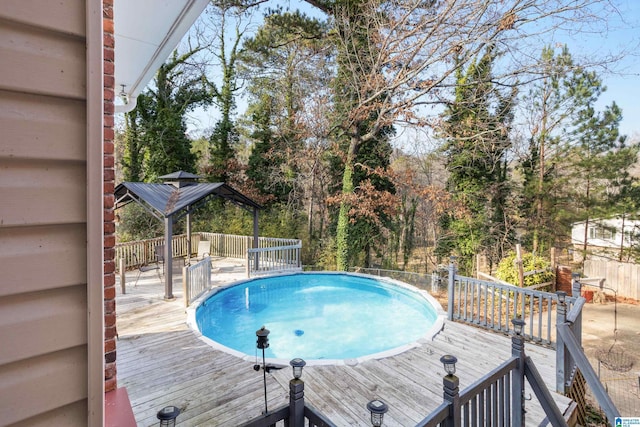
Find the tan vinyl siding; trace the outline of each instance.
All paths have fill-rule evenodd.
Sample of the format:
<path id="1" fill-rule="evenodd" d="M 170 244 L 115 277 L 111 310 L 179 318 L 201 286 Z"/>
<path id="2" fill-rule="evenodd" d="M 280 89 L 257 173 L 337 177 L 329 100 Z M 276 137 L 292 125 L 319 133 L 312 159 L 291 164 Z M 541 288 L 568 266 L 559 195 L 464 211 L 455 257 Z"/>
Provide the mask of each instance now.
<path id="1" fill-rule="evenodd" d="M 84 225 L 80 224 L 61 226 L 0 228 L 0 269 L 2 273 L 0 291 L 0 297 L 15 294 L 60 288 L 80 284 L 86 281 L 86 266 L 79 261 L 86 257 L 86 234 Z M 0 311 L 0 325 L 4 316 Z"/>
<path id="2" fill-rule="evenodd" d="M 4 350 L 0 354 L 0 365 L 11 363 L 31 357 L 51 353 L 69 348 L 83 345 L 87 330 L 86 323 L 76 321 L 86 314 L 86 290 L 81 285 L 43 292 L 33 292 L 6 297 L 0 299 L 0 311 L 9 321 L 3 322 L 0 326 L 0 335 L 10 342 L 23 342 L 20 346 L 4 346 Z M 49 328 L 53 323 L 59 330 L 54 333 Z M 28 335 L 29 340 L 21 340 Z"/>
<path id="3" fill-rule="evenodd" d="M 3 36 L 0 40 L 0 55 L 3 59 L 0 63 L 0 74 L 3 78 L 0 82 L 0 88 L 22 91 L 29 93 L 43 94 L 84 99 L 86 92 L 85 56 L 85 39 L 42 30 L 20 24 L 15 24 L 2 21 Z"/>
<path id="4" fill-rule="evenodd" d="M 14 160 L 4 161 L 0 158 L 0 169 L 2 173 L 2 180 L 0 184 L 0 191 L 7 200 L 12 200 L 11 204 L 3 205 L 0 209 L 3 225 L 8 227 L 24 225 L 39 225 L 81 223 L 86 222 L 86 193 L 85 186 L 77 185 L 85 180 L 85 164 L 77 162 L 58 162 L 26 160 Z M 14 205 L 30 207 L 19 210 L 13 209 Z"/>
<path id="5" fill-rule="evenodd" d="M 84 162 L 86 154 L 86 148 L 79 144 L 68 144 L 69 140 L 77 141 L 85 138 L 86 128 L 85 122 L 86 117 L 84 101 L 72 101 L 67 99 L 4 91 L 0 91 L 0 126 L 4 143 L 0 147 L 0 158 L 9 158 L 75 161 Z"/>
<path id="6" fill-rule="evenodd" d="M 88 272 L 89 258 L 101 269 L 101 258 L 89 254 L 102 250 L 101 239 L 93 249 L 92 244 L 97 240 L 91 224 L 102 225 L 101 215 L 94 215 L 87 202 L 90 192 L 101 198 L 101 186 L 89 177 L 93 168 L 101 173 L 101 154 L 87 151 L 91 125 L 102 133 L 101 112 L 87 114 L 87 75 L 93 76 L 90 86 L 102 86 L 101 74 L 87 65 L 88 42 L 85 38 L 86 22 L 99 23 L 100 45 L 91 47 L 101 55 L 101 19 L 88 17 L 86 3 L 94 13 L 100 10 L 100 2 L 92 0 L 1 0 L 0 6 L 0 152 L 0 424 L 35 425 L 99 425 L 102 413 L 100 384 L 93 386 L 102 376 L 101 359 L 95 352 L 101 352 L 101 299 L 95 297 L 102 292 L 101 274 Z M 102 105 L 101 92 L 89 105 Z M 92 141 L 99 148 L 102 142 L 100 137 Z"/>
<path id="7" fill-rule="evenodd" d="M 3 383 L 0 389 L 0 411 L 3 415 L 3 422 L 16 423 L 29 418 L 35 414 L 40 414 L 76 402 L 86 399 L 87 391 L 86 373 L 87 367 L 87 359 L 86 346 L 83 345 L 1 366 L 0 367 L 0 377 Z"/>
<path id="8" fill-rule="evenodd" d="M 57 0 L 58 5 L 55 7 L 45 7 L 45 3 L 54 3 L 50 0 L 1 0 L 0 17 L 12 21 L 26 24 L 36 26 L 43 29 L 48 29 L 58 33 L 74 34 L 81 37 L 85 36 L 85 22 L 86 18 L 85 9 L 85 0 Z"/>

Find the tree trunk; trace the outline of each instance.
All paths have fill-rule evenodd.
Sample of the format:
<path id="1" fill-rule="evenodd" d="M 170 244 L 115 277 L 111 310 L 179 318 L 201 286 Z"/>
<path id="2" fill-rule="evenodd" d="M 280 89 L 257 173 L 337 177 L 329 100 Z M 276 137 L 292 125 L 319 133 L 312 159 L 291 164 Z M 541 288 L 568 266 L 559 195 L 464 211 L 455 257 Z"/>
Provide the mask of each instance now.
<path id="1" fill-rule="evenodd" d="M 353 136 L 351 140 L 345 163 L 342 185 L 342 194 L 343 198 L 340 204 L 340 208 L 337 225 L 336 234 L 336 267 L 338 271 L 346 271 L 349 266 L 349 250 L 348 246 L 349 242 L 349 212 L 351 208 L 351 204 L 344 196 L 350 195 L 354 192 L 353 173 L 353 164 L 358 143 L 357 137 Z"/>

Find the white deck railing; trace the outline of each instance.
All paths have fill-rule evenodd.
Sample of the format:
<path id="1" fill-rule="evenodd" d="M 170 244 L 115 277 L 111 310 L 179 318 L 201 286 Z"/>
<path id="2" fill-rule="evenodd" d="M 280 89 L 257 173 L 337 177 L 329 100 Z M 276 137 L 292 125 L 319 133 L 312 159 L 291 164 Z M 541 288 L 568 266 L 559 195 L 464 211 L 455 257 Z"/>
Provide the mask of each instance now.
<path id="1" fill-rule="evenodd" d="M 266 274 L 270 274 L 283 272 L 302 271 L 300 253 L 302 246 L 301 241 L 296 244 L 283 246 L 260 248 L 251 248 L 247 250 L 247 275 L 248 277 Z"/>
<path id="2" fill-rule="evenodd" d="M 211 241 L 209 254 L 213 256 L 233 258 L 246 260 L 248 251 L 253 245 L 253 237 L 215 233 L 201 232 L 191 234 L 191 248 L 188 252 L 187 234 L 173 236 L 172 241 L 173 257 L 189 258 L 198 253 L 198 245 L 201 240 Z M 135 267 L 148 264 L 156 261 L 155 252 L 155 247 L 164 244 L 164 237 L 116 244 L 116 265 L 120 266 L 120 259 L 123 259 L 125 268 Z M 300 240 L 296 239 L 273 238 L 269 237 L 258 237 L 258 248 L 272 248 L 300 244 Z"/>
<path id="3" fill-rule="evenodd" d="M 211 275 L 212 271 L 211 264 L 211 258 L 208 256 L 199 262 L 193 265 L 183 267 L 183 274 L 182 278 L 183 282 L 183 287 L 185 306 L 189 306 L 192 302 L 205 292 L 211 288 Z"/>

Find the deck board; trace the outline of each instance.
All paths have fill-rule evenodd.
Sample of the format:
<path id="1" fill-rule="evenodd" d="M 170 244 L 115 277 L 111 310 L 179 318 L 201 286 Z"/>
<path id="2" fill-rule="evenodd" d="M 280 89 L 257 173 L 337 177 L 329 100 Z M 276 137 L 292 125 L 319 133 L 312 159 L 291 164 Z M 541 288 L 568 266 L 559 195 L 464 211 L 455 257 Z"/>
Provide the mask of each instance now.
<path id="1" fill-rule="evenodd" d="M 253 371 L 253 361 L 245 360 L 212 348 L 187 328 L 181 286 L 174 284 L 175 301 L 163 301 L 163 288 L 154 272 L 142 274 L 137 286 L 128 286 L 126 295 L 117 294 L 118 332 L 117 351 L 118 385 L 126 387 L 138 426 L 157 425 L 156 413 L 165 406 L 174 405 L 183 410 L 177 420 L 180 426 L 236 426 L 261 414 L 264 409 L 262 373 Z M 454 354 L 458 359 L 460 391 L 511 356 L 511 340 L 505 335 L 487 331 L 453 322 L 445 322 L 445 328 L 432 340 L 398 355 L 377 360 L 370 360 L 351 366 L 306 366 L 303 374 L 306 401 L 322 412 L 339 426 L 368 426 L 370 417 L 365 404 L 376 397 L 385 401 L 391 407 L 385 418 L 385 426 L 413 426 L 442 403 L 442 377 L 444 373 L 439 358 L 445 354 Z M 267 374 L 268 408 L 275 409 L 287 403 L 291 370 L 287 368 Z M 555 354 L 553 350 L 529 344 L 525 348 L 552 391 L 555 379 Z M 538 425 L 545 415 L 529 387 L 525 397 L 533 396 L 526 403 L 527 425 Z M 244 268 L 238 263 L 221 267 L 231 273 L 216 274 L 213 280 L 218 285 L 242 279 Z M 563 412 L 569 406 L 569 398 L 552 393 Z M 128 280 L 134 279 L 138 271 L 129 273 Z"/>

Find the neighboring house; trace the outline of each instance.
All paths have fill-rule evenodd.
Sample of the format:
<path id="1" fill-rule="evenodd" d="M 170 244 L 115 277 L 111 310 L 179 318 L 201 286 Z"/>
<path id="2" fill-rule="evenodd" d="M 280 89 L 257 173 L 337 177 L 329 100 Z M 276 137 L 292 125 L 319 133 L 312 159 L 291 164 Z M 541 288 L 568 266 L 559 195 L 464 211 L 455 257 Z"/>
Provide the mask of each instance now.
<path id="1" fill-rule="evenodd" d="M 86 426 L 103 426 L 105 389 L 115 388 L 115 303 L 113 196 L 114 180 L 113 131 L 115 94 L 122 92 L 131 104 L 207 4 L 206 0 L 1 0 L 0 9 L 0 221 L 0 424 Z M 122 37 L 114 36 L 114 27 L 119 28 L 114 13 L 126 16 L 118 30 Z M 116 53 L 120 43 L 124 59 L 117 58 L 114 71 L 114 39 Z M 128 72 L 126 79 L 118 75 L 118 59 Z"/>
<path id="2" fill-rule="evenodd" d="M 640 244 L 640 221 L 620 218 L 613 218 L 609 219 L 595 219 L 589 221 L 586 232 L 587 244 L 587 249 L 598 252 L 613 252 L 618 251 L 622 248 L 626 249 Z M 572 224 L 572 244 L 576 250 L 583 250 L 585 239 L 585 221 Z"/>

